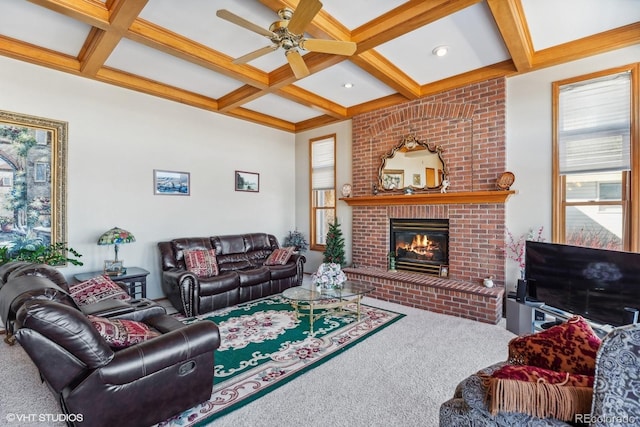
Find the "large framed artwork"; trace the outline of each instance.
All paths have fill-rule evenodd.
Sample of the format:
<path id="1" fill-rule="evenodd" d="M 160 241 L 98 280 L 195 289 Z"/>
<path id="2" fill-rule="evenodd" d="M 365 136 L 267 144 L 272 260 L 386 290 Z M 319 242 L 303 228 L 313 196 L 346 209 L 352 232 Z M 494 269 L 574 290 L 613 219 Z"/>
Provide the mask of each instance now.
<path id="1" fill-rule="evenodd" d="M 66 243 L 66 173 L 68 126 L 66 122 L 0 110 L 0 246 L 16 250 L 32 245 L 47 245 Z"/>

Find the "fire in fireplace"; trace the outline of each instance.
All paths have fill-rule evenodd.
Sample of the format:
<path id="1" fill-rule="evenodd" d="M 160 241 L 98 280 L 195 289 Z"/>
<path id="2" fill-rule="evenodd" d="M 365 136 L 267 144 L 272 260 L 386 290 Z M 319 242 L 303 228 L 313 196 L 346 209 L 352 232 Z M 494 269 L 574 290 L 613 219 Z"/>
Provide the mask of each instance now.
<path id="1" fill-rule="evenodd" d="M 396 259 L 396 268 L 400 270 L 420 272 L 435 275 L 439 275 L 441 265 L 448 265 L 448 245 L 449 221 L 445 219 L 390 219 L 390 251 L 395 253 Z"/>

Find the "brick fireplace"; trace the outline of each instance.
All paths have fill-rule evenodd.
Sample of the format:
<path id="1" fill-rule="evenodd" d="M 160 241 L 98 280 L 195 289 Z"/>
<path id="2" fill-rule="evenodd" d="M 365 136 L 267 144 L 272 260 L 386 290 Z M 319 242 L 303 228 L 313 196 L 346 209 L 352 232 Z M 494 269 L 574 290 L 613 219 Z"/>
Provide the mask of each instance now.
<path id="1" fill-rule="evenodd" d="M 364 206 L 353 206 L 352 245 L 353 262 L 359 268 L 347 269 L 351 277 L 376 283 L 378 288 L 373 296 L 407 305 L 488 322 L 495 323 L 501 318 L 505 271 L 505 259 L 501 248 L 504 240 L 505 214 L 505 203 L 478 202 L 468 203 L 448 203 L 440 201 L 436 204 L 425 203 L 389 205 L 383 203 Z M 496 190 L 495 181 L 505 168 L 505 79 L 499 78 L 470 85 L 417 100 L 353 117 L 353 197 L 372 196 L 372 185 L 376 182 L 381 156 L 390 151 L 405 135 L 414 135 L 420 140 L 443 148 L 442 156 L 447 165 L 450 183 L 449 192 L 483 192 Z M 397 280 L 387 272 L 387 257 L 390 247 L 390 223 L 395 218 L 433 219 L 447 221 L 449 226 L 448 253 L 449 277 L 445 279 L 420 273 L 401 273 L 401 278 Z M 498 288 L 488 289 L 481 286 L 482 279 L 492 275 Z M 443 298 L 433 297 L 433 291 Z"/>

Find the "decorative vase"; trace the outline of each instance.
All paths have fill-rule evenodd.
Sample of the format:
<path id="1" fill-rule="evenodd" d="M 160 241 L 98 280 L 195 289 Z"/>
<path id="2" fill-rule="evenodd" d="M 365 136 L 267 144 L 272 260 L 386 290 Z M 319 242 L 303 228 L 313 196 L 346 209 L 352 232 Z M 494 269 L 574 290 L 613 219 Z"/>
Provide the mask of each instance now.
<path id="1" fill-rule="evenodd" d="M 492 279 L 492 276 L 489 277 L 484 279 L 483 278 L 483 283 L 485 287 L 490 288 L 492 288 L 494 285 L 494 283 Z"/>

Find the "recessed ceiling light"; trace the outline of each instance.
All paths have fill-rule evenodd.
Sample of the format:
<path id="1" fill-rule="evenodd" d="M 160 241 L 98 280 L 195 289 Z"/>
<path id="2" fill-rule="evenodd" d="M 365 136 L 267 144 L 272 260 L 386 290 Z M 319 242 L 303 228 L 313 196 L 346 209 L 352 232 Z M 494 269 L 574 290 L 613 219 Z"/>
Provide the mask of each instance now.
<path id="1" fill-rule="evenodd" d="M 448 46 L 437 46 L 437 47 L 433 49 L 432 53 L 437 56 L 441 57 L 446 55 L 448 52 Z"/>
<path id="2" fill-rule="evenodd" d="M 349 82 L 343 84 L 343 87 L 349 89 L 355 86 L 354 85 L 354 84 Z"/>

